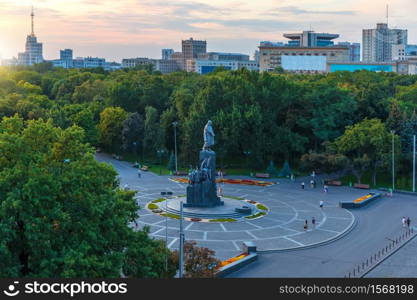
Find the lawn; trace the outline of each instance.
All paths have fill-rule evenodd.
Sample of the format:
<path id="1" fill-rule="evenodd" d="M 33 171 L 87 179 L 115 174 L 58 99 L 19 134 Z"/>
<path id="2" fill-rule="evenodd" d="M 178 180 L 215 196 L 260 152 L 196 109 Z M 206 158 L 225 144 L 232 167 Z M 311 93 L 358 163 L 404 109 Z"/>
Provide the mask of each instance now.
<path id="1" fill-rule="evenodd" d="M 363 175 L 361 179 L 361 183 L 365 184 L 369 184 L 373 188 L 392 188 L 392 176 L 390 171 L 386 171 L 384 172 L 378 172 L 376 180 L 377 184 L 375 185 L 372 184 L 371 172 L 367 172 Z M 395 189 L 402 190 L 407 190 L 412 191 L 412 175 L 406 176 L 407 175 L 397 174 L 395 182 Z M 356 183 L 356 177 L 352 175 L 347 175 L 340 179 L 343 185 L 348 185 Z"/>

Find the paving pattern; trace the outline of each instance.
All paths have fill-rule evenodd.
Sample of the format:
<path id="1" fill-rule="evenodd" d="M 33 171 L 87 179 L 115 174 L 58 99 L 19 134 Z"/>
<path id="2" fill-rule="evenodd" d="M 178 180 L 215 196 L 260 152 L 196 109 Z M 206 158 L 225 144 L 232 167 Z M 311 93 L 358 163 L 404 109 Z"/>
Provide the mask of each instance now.
<path id="1" fill-rule="evenodd" d="M 355 219 L 352 213 L 347 210 L 338 207 L 338 200 L 351 200 L 358 196 L 363 195 L 363 191 L 355 191 L 351 193 L 341 192 L 341 189 L 332 191 L 326 194 L 318 188 L 301 190 L 298 184 L 287 181 L 280 181 L 280 184 L 268 187 L 262 187 L 225 184 L 223 190 L 225 195 L 241 197 L 257 201 L 267 205 L 270 211 L 265 217 L 254 220 L 245 220 L 227 223 L 210 223 L 184 222 L 185 236 L 186 240 L 195 240 L 199 246 L 207 247 L 216 251 L 216 256 L 221 259 L 225 259 L 240 253 L 243 241 L 254 241 L 260 251 L 272 251 L 304 248 L 322 244 L 336 239 L 350 230 L 354 223 Z M 170 181 L 168 176 L 158 176 L 150 172 L 144 173 L 138 178 L 136 169 L 126 162 L 116 161 L 104 155 L 99 155 L 97 159 L 113 164 L 119 173 L 122 185 L 127 184 L 130 188 L 138 191 L 136 198 L 138 203 L 142 208 L 139 212 L 139 218 L 136 222 L 138 229 L 148 226 L 152 236 L 159 239 L 167 239 L 168 246 L 172 249 L 178 248 L 179 240 L 179 221 L 174 219 L 167 219 L 153 213 L 145 208 L 148 202 L 160 198 L 160 191 L 171 191 L 175 195 L 184 195 L 186 185 Z M 325 201 L 324 209 L 320 209 L 319 203 L 320 199 Z M 310 227 L 305 232 L 303 227 L 306 219 Z M 312 217 L 317 220 L 314 229 L 311 223 Z"/>

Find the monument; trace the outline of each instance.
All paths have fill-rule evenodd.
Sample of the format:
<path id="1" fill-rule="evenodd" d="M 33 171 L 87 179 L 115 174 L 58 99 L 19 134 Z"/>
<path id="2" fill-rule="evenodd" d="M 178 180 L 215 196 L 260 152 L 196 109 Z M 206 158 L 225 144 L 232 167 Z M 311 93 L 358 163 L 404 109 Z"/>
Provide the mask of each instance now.
<path id="1" fill-rule="evenodd" d="M 217 196 L 216 173 L 216 153 L 211 148 L 214 144 L 214 136 L 215 136 L 211 121 L 209 120 L 205 126 L 204 131 L 204 142 L 203 149 L 200 151 L 198 168 L 190 172 L 189 177 L 189 184 L 186 190 L 186 202 L 183 207 L 214 207 L 224 205 L 224 202 Z"/>

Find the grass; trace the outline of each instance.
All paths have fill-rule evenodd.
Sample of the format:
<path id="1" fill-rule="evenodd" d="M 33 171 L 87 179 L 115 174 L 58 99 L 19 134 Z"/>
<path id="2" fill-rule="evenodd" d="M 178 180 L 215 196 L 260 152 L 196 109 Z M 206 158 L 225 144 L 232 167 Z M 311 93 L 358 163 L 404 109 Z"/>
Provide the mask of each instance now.
<path id="1" fill-rule="evenodd" d="M 167 217 L 175 219 L 180 219 L 180 216 L 170 213 L 164 213 L 160 215 L 166 217 Z"/>
<path id="2" fill-rule="evenodd" d="M 261 212 L 257 213 L 257 214 L 245 217 L 247 219 L 253 219 L 266 215 L 266 213 L 264 212 Z"/>
<path id="3" fill-rule="evenodd" d="M 151 201 L 151 203 L 157 203 L 162 202 L 166 200 L 165 198 L 161 198 Z"/>
<path id="4" fill-rule="evenodd" d="M 257 204 L 257 206 L 256 206 L 258 209 L 267 211 L 269 209 L 267 207 L 261 204 Z"/>
<path id="5" fill-rule="evenodd" d="M 237 200 L 246 200 L 244 198 L 235 196 L 225 196 L 223 197 Z"/>
<path id="6" fill-rule="evenodd" d="M 153 210 L 157 209 L 160 207 L 158 205 L 151 203 L 149 204 L 148 205 L 148 209 Z"/>
<path id="7" fill-rule="evenodd" d="M 208 222 L 236 222 L 236 219 L 230 218 L 222 218 L 218 219 L 212 219 Z"/>

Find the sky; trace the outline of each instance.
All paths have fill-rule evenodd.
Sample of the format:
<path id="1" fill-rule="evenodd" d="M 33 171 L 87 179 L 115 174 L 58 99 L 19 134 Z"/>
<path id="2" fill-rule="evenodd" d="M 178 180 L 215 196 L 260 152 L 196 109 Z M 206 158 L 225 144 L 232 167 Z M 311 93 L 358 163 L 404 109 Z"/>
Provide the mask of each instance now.
<path id="1" fill-rule="evenodd" d="M 410 43 L 417 43 L 417 22 L 415 15 L 417 8 L 416 0 L 311 0 L 128 0 L 0 0 L 0 58 L 10 58 L 23 51 L 26 35 L 30 34 L 30 17 L 31 5 L 35 5 L 35 33 L 39 41 L 43 43 L 44 59 L 58 59 L 60 49 L 72 48 L 75 56 L 93 56 L 119 61 L 123 58 L 140 57 L 160 58 L 161 48 L 172 48 L 177 51 L 181 51 L 181 40 L 190 38 L 207 40 L 209 51 L 236 52 L 251 54 L 256 50 L 261 40 L 284 41 L 282 34 L 286 32 L 298 32 L 311 29 L 317 32 L 339 33 L 341 37 L 336 41 L 346 41 L 361 42 L 362 28 L 374 28 L 376 23 L 386 21 L 386 5 L 389 4 L 389 23 L 391 28 L 404 28 L 409 30 L 408 38 Z"/>

